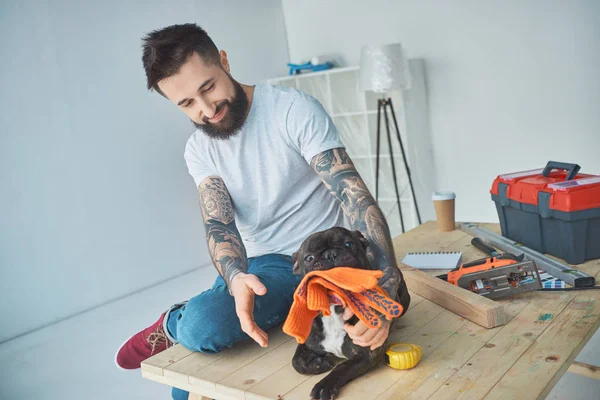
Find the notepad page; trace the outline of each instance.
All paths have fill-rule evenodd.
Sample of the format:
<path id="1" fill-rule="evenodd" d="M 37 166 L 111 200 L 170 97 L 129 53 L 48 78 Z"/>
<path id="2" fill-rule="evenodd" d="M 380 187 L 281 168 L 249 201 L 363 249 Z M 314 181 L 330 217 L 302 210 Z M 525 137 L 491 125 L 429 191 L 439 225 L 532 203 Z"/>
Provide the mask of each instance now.
<path id="1" fill-rule="evenodd" d="M 430 253 L 408 253 L 404 258 L 402 262 L 405 264 L 418 269 L 436 269 L 443 270 L 447 269 L 450 270 L 459 266 L 462 256 L 462 252 L 432 252 Z"/>

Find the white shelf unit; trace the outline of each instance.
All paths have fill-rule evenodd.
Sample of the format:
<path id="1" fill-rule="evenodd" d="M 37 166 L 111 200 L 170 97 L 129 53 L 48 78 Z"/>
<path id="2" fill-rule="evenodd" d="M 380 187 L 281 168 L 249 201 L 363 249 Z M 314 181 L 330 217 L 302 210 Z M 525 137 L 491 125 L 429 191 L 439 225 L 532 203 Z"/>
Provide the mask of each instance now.
<path id="1" fill-rule="evenodd" d="M 383 94 L 361 91 L 359 87 L 359 67 L 348 67 L 270 79 L 266 83 L 293 87 L 319 100 L 330 115 L 336 126 L 347 151 L 370 191 L 375 196 L 377 107 L 378 99 L 391 97 L 409 164 L 411 152 L 407 150 L 411 145 L 410 136 L 407 127 L 412 125 L 407 119 L 407 102 L 411 102 L 411 92 L 415 93 L 415 85 L 407 92 L 396 91 Z M 379 196 L 379 204 L 387 220 L 392 236 L 400 235 L 401 229 L 393 181 L 385 123 L 382 115 L 381 126 Z M 413 204 L 407 175 L 405 171 L 401 152 L 397 140 L 392 118 L 388 112 L 392 139 L 392 146 L 405 229 L 410 229 L 418 224 Z M 421 104 L 421 110 L 417 113 L 416 118 L 427 118 L 426 101 Z M 424 199 L 419 198 L 419 189 L 415 187 L 422 219 L 424 218 L 422 207 Z M 414 164 L 411 168 L 413 181 L 416 185 Z M 421 64 L 417 78 L 423 73 Z M 429 197 L 431 192 L 431 187 L 427 187 Z M 422 85 L 416 84 L 417 92 Z M 411 72 L 415 68 L 411 62 Z M 424 81 L 422 87 L 424 95 Z"/>

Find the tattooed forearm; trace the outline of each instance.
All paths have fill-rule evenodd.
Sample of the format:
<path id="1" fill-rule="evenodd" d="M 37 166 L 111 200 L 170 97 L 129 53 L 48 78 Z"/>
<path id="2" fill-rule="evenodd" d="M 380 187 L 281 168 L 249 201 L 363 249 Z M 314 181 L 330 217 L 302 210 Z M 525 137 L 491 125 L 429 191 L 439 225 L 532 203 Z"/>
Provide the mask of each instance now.
<path id="1" fill-rule="evenodd" d="M 370 242 L 368 255 L 373 266 L 383 271 L 384 275 L 380 280 L 380 284 L 392 297 L 396 297 L 402 275 L 396 264 L 395 256 L 388 225 L 383 214 L 344 149 L 340 148 L 323 152 L 313 158 L 312 165 L 330 191 L 340 202 L 352 229 L 359 230 Z"/>
<path id="2" fill-rule="evenodd" d="M 217 177 L 209 177 L 199 185 L 200 202 L 209 251 L 214 265 L 229 287 L 234 276 L 241 272 L 247 272 L 247 259 L 246 252 L 239 233 L 235 224 L 232 201 L 228 191 L 222 179 Z"/>

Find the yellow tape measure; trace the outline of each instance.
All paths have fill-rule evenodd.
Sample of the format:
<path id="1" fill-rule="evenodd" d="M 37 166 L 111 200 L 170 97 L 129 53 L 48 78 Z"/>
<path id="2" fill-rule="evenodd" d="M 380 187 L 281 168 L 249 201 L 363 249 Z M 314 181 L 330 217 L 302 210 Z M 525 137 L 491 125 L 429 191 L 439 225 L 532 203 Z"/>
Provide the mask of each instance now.
<path id="1" fill-rule="evenodd" d="M 397 343 L 389 346 L 385 354 L 385 360 L 386 364 L 395 369 L 404 370 L 415 367 L 419 362 L 422 356 L 422 348 L 417 345 L 402 343 Z"/>

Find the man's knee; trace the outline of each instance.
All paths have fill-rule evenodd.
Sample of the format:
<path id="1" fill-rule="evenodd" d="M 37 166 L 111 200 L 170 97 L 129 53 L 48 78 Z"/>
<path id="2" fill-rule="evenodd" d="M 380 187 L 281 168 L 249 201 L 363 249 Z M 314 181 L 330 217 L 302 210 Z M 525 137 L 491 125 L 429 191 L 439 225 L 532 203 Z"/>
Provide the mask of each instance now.
<path id="1" fill-rule="evenodd" d="M 233 300 L 227 292 L 228 299 L 224 299 L 219 296 L 207 296 L 191 299 L 178 316 L 177 327 L 177 339 L 186 349 L 206 353 L 215 353 L 232 346 L 236 342 L 244 338 L 235 311 Z"/>
<path id="2" fill-rule="evenodd" d="M 203 326 L 198 326 L 198 324 L 182 324 L 179 328 L 181 331 L 177 340 L 188 350 L 212 354 L 217 353 L 226 348 L 230 347 L 236 342 L 242 339 L 241 337 L 237 338 L 233 336 L 229 330 L 214 325 L 209 322 Z"/>

